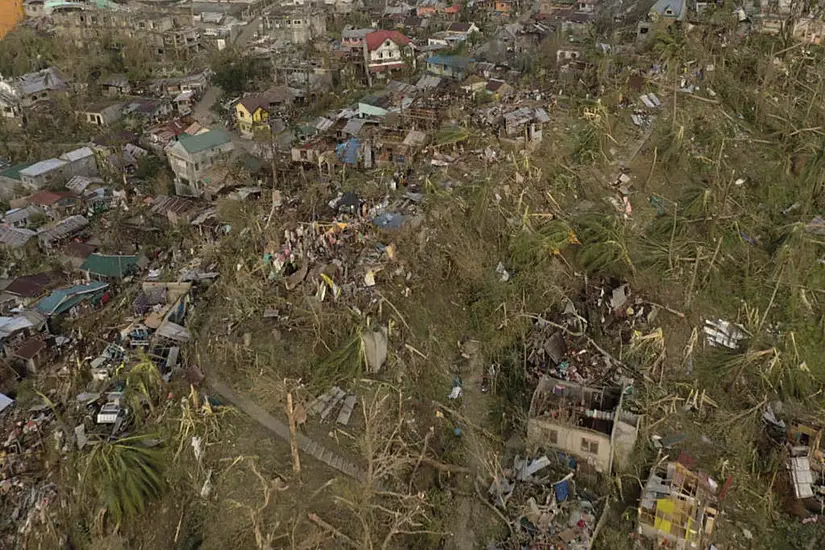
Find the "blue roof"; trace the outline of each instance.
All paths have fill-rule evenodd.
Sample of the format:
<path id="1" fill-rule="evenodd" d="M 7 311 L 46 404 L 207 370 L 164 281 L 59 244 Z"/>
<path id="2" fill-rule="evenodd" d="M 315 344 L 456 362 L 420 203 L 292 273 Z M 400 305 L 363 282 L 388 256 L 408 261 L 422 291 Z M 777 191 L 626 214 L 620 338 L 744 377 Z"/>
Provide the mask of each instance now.
<path id="1" fill-rule="evenodd" d="M 35 306 L 37 310 L 46 315 L 60 314 L 70 309 L 82 301 L 90 298 L 106 289 L 109 285 L 104 282 L 95 281 L 88 284 L 82 285 L 78 285 L 53 291 L 50 295 L 40 300 Z"/>
<path id="2" fill-rule="evenodd" d="M 465 69 L 474 61 L 470 58 L 463 56 L 447 56 L 438 54 L 430 57 L 425 61 L 429 64 L 444 66 L 461 69 Z"/>

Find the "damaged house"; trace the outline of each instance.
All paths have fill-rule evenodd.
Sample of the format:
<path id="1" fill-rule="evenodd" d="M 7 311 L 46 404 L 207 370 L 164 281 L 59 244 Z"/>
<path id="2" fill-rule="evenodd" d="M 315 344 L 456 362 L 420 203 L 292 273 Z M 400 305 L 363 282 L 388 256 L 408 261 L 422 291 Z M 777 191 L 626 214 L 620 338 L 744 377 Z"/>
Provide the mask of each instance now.
<path id="1" fill-rule="evenodd" d="M 527 429 L 528 442 L 535 447 L 553 447 L 581 458 L 590 464 L 598 471 L 609 473 L 616 467 L 619 471 L 626 466 L 635 445 L 641 418 L 622 409 L 623 393 L 616 387 L 597 389 L 550 377 L 542 376 L 531 400 Z"/>
<path id="2" fill-rule="evenodd" d="M 653 468 L 643 490 L 638 510 L 638 534 L 656 541 L 660 546 L 680 550 L 706 548 L 715 523 L 717 511 L 714 507 L 718 487 L 715 481 L 705 475 L 692 472 L 680 462 L 659 462 Z"/>
<path id="3" fill-rule="evenodd" d="M 14 118 L 22 115 L 24 110 L 29 108 L 40 102 L 49 100 L 56 94 L 65 91 L 68 87 L 66 81 L 56 68 L 51 67 L 37 72 L 26 74 L 20 77 L 7 80 L 0 80 L 0 115 L 7 118 Z"/>
<path id="4" fill-rule="evenodd" d="M 503 115 L 503 126 L 500 133 L 501 139 L 507 139 L 522 143 L 526 145 L 541 142 L 543 138 L 542 131 L 544 124 L 548 123 L 550 119 L 547 113 L 543 108 L 522 107 Z"/>
<path id="5" fill-rule="evenodd" d="M 799 422 L 793 422 L 788 427 L 786 445 L 788 452 L 787 468 L 795 497 L 800 500 L 807 510 L 821 514 L 825 505 L 825 445 L 823 445 L 823 429 L 807 423 Z"/>
<path id="6" fill-rule="evenodd" d="M 228 157 L 234 149 L 231 137 L 228 133 L 220 129 L 212 129 L 206 132 L 195 135 L 183 134 L 165 150 L 171 167 L 175 175 L 176 194 L 195 196 L 200 195 L 202 178 L 209 168 L 221 159 Z"/>

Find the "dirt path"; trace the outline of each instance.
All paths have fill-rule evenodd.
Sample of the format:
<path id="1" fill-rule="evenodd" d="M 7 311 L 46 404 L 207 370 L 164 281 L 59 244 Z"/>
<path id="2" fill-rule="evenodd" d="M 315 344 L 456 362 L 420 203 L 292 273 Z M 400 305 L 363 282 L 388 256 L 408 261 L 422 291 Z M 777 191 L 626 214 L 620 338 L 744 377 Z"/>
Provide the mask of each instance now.
<path id="1" fill-rule="evenodd" d="M 485 479 L 488 475 L 486 461 L 488 444 L 481 433 L 469 426 L 463 426 L 463 434 L 466 457 L 466 466 L 474 472 L 462 479 L 462 491 L 472 496 L 458 496 L 453 529 L 453 540 L 446 546 L 450 550 L 473 550 L 479 547 L 476 543 L 480 530 L 478 520 L 489 512 L 475 496 L 475 479 L 478 475 Z M 463 351 L 468 357 L 466 368 L 462 372 L 463 385 L 462 414 L 477 427 L 485 424 L 490 405 L 490 395 L 481 391 L 481 382 L 486 366 L 480 342 L 471 340 L 463 344 Z"/>

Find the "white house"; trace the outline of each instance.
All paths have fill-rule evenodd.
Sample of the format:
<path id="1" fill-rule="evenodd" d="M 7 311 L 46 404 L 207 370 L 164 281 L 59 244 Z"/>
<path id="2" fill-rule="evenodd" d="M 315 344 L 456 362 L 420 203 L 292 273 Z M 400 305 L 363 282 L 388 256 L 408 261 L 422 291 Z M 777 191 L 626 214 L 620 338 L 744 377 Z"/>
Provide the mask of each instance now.
<path id="1" fill-rule="evenodd" d="M 199 195 L 201 191 L 201 181 L 204 175 L 211 167 L 230 155 L 234 148 L 230 135 L 220 129 L 212 129 L 206 132 L 195 135 L 183 134 L 165 150 L 171 168 L 175 174 L 176 192 L 181 195 Z"/>
<path id="2" fill-rule="evenodd" d="M 366 35 L 364 41 L 364 55 L 366 68 L 369 73 L 381 73 L 405 67 L 405 58 L 412 58 L 413 48 L 410 39 L 398 31 L 379 30 Z"/>

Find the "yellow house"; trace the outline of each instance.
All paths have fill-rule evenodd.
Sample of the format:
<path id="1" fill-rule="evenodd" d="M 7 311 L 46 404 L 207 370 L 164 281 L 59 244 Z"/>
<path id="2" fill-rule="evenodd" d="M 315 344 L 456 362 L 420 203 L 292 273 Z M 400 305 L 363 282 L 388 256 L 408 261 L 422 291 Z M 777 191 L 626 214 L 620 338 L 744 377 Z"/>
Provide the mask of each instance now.
<path id="1" fill-rule="evenodd" d="M 235 106 L 236 120 L 237 126 L 242 136 L 249 138 L 253 137 L 256 132 L 265 131 L 269 131 L 270 111 L 270 102 L 268 98 L 261 96 L 247 96 L 240 100 Z"/>

